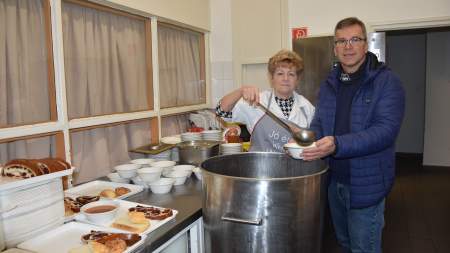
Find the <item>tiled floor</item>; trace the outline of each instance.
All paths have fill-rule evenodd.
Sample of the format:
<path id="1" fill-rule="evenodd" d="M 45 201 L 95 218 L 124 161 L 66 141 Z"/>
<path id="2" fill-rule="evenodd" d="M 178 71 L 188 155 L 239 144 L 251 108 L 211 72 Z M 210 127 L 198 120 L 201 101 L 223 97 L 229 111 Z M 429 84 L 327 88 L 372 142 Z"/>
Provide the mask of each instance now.
<path id="1" fill-rule="evenodd" d="M 438 167 L 422 166 L 420 158 L 412 156 L 397 156 L 397 175 L 396 182 L 392 191 L 387 198 L 385 216 L 385 227 L 383 233 L 383 253 L 450 253 L 450 168 Z M 323 253 L 336 253 L 341 252 L 334 237 L 332 229 L 328 228 L 325 233 Z"/>

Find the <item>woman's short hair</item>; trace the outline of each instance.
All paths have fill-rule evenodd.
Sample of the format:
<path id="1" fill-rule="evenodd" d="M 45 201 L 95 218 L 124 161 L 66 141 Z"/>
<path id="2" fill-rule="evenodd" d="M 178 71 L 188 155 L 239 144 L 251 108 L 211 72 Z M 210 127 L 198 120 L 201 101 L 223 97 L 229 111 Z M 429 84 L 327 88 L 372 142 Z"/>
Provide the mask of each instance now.
<path id="1" fill-rule="evenodd" d="M 338 22 L 335 27 L 334 33 L 336 36 L 336 31 L 341 29 L 346 28 L 351 26 L 356 25 L 360 26 L 364 35 L 366 39 L 367 37 L 367 33 L 365 25 L 362 21 L 355 17 L 349 17 L 344 19 L 343 19 Z"/>
<path id="2" fill-rule="evenodd" d="M 297 75 L 300 76 L 303 71 L 304 67 L 303 59 L 296 53 L 292 51 L 284 49 L 282 49 L 269 59 L 268 66 L 268 71 L 271 76 L 273 76 L 274 72 L 275 72 L 276 68 L 282 66 L 295 67 Z"/>

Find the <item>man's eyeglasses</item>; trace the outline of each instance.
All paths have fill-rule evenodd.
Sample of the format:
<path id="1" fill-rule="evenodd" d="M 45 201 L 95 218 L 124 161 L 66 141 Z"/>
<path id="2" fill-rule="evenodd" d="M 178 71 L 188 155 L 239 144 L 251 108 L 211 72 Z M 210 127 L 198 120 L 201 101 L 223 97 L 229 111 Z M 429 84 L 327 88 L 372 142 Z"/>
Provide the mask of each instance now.
<path id="1" fill-rule="evenodd" d="M 344 47 L 348 44 L 353 45 L 358 45 L 367 40 L 365 39 L 367 38 L 355 37 L 351 37 L 353 38 L 346 40 L 348 39 L 339 39 L 334 41 L 335 45 L 339 47 Z"/>

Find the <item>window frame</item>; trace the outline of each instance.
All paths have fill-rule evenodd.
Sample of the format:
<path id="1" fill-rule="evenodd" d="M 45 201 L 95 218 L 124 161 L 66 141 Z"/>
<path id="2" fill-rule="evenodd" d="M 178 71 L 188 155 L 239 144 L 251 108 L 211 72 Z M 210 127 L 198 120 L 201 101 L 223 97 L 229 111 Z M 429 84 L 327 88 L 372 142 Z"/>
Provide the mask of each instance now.
<path id="1" fill-rule="evenodd" d="M 209 36 L 207 31 L 172 22 L 138 10 L 131 10 L 127 7 L 102 5 L 84 0 L 44 0 L 44 13 L 46 22 L 49 75 L 49 87 L 51 106 L 51 121 L 10 127 L 0 128 L 0 144 L 14 141 L 54 135 L 56 136 L 56 156 L 71 162 L 71 148 L 70 133 L 80 131 L 102 127 L 106 127 L 146 120 L 150 120 L 151 134 L 152 140 L 159 140 L 161 136 L 161 117 L 176 115 L 209 108 L 211 100 L 209 74 L 209 55 L 207 50 L 209 43 Z M 148 101 L 150 110 L 96 116 L 72 119 L 68 119 L 65 77 L 62 26 L 62 1 L 100 9 L 104 11 L 109 11 L 116 14 L 145 20 L 146 42 L 147 81 L 152 88 L 148 90 Z M 187 106 L 174 107 L 162 109 L 160 107 L 157 28 L 159 22 L 183 30 L 187 29 L 202 34 L 201 45 L 201 74 L 205 81 L 206 91 L 206 103 Z"/>

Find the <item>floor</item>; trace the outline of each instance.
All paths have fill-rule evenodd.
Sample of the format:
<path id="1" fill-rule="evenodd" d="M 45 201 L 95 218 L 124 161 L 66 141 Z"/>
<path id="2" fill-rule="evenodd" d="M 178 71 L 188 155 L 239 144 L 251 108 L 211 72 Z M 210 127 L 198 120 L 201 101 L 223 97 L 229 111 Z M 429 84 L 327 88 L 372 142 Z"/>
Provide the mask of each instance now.
<path id="1" fill-rule="evenodd" d="M 388 196 L 386 204 L 385 217 L 385 227 L 383 231 L 383 253 L 450 253 L 450 167 L 441 167 L 421 166 L 421 157 L 409 155 L 398 155 L 397 160 L 397 173 L 396 182 L 392 191 Z M 337 253 L 341 252 L 335 238 L 330 225 L 325 231 L 323 253 Z"/>

